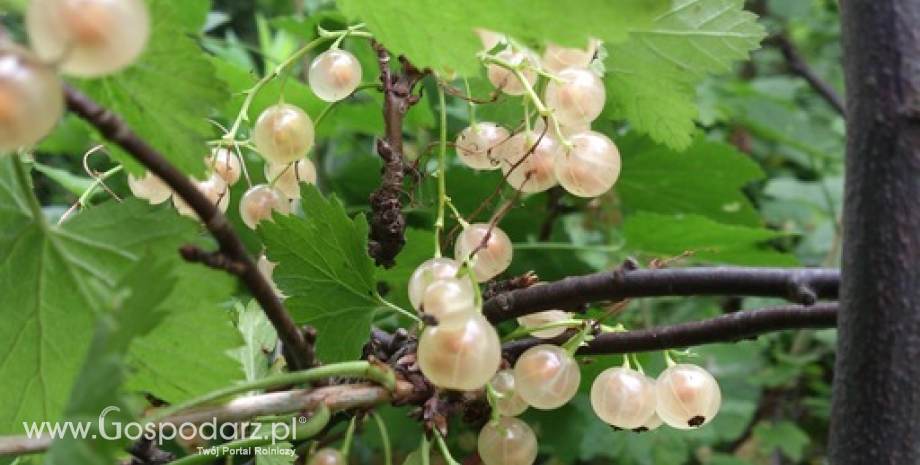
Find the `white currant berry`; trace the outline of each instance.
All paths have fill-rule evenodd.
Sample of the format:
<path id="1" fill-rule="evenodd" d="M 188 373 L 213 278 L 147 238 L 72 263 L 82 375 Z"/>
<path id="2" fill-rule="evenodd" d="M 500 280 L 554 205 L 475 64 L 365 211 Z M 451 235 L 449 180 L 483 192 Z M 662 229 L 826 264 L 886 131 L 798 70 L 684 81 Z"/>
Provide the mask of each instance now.
<path id="1" fill-rule="evenodd" d="M 323 448 L 318 450 L 312 455 L 306 465 L 344 465 L 348 462 L 346 458 L 339 450 L 331 448 Z"/>
<path id="2" fill-rule="evenodd" d="M 604 422 L 622 429 L 633 429 L 641 427 L 649 421 L 656 410 L 656 395 L 655 384 L 645 375 L 629 368 L 615 367 L 603 371 L 594 381 L 591 391 L 591 402 L 593 410 Z"/>
<path id="3" fill-rule="evenodd" d="M 128 186 L 132 193 L 137 197 L 146 200 L 153 205 L 162 203 L 169 199 L 172 194 L 172 190 L 167 184 L 154 174 L 148 171 L 142 177 L 138 178 L 131 174 L 128 175 Z"/>
<path id="4" fill-rule="evenodd" d="M 596 197 L 605 193 L 611 189 L 618 179 L 621 168 L 621 158 L 618 148 L 606 135 L 593 131 L 587 131 L 573 134 L 568 137 L 570 148 L 557 157 L 555 164 L 555 174 L 559 184 L 571 194 L 582 197 Z"/>
<path id="5" fill-rule="evenodd" d="M 25 49 L 9 44 L 1 44 L 0 49 L 0 153 L 12 152 L 21 147 L 35 144 L 50 133 L 63 115 L 64 107 L 64 92 L 60 81 L 54 70 Z"/>
<path id="6" fill-rule="evenodd" d="M 460 161 L 470 168 L 478 170 L 491 170 L 500 168 L 500 162 L 499 155 L 501 146 L 510 136 L 508 130 L 492 122 L 480 122 L 461 131 L 456 140 L 456 147 Z"/>
<path id="7" fill-rule="evenodd" d="M 429 285 L 440 279 L 457 277 L 462 265 L 456 261 L 448 258 L 434 258 L 425 261 L 416 268 L 409 280 L 408 291 L 408 295 L 410 302 L 414 309 L 420 310 L 425 293 Z"/>
<path id="8" fill-rule="evenodd" d="M 255 229 L 257 224 L 264 220 L 272 221 L 272 212 L 276 211 L 281 214 L 286 215 L 291 212 L 290 202 L 279 190 L 272 188 L 265 184 L 261 184 L 252 187 L 245 192 L 240 200 L 240 210 L 241 218 L 246 225 L 251 229 Z"/>
<path id="9" fill-rule="evenodd" d="M 561 146 L 552 135 L 524 131 L 511 137 L 503 146 L 501 153 L 502 160 L 501 164 L 502 170 L 511 186 L 526 193 L 542 192 L 556 185 L 555 162 L 561 152 Z"/>
<path id="10" fill-rule="evenodd" d="M 668 368 L 661 373 L 656 381 L 657 403 L 657 412 L 663 422 L 675 428 L 682 429 L 691 429 L 704 425 L 713 419 L 717 413 L 721 404 L 721 392 L 717 382 L 709 372 L 699 366 L 687 364 L 677 364 Z"/>
<path id="11" fill-rule="evenodd" d="M 225 180 L 231 186 L 236 184 L 240 179 L 242 172 L 242 165 L 237 154 L 226 148 L 217 148 L 205 160 L 206 165 Z"/>
<path id="12" fill-rule="evenodd" d="M 600 78 L 592 71 L 582 68 L 567 68 L 556 74 L 561 81 L 551 80 L 547 86 L 545 93 L 545 104 L 554 110 L 553 114 L 560 124 L 574 126 L 588 124 L 597 119 L 604 107 L 606 100 L 606 91 Z"/>
<path id="13" fill-rule="evenodd" d="M 475 296 L 469 279 L 464 278 L 440 278 L 428 286 L 424 294 L 422 308 L 424 312 L 438 318 L 438 326 L 448 329 L 463 327 L 468 319 L 478 314 L 475 304 Z"/>
<path id="14" fill-rule="evenodd" d="M 538 445 L 536 436 L 528 424 L 521 420 L 513 417 L 503 417 L 496 421 L 486 424 L 479 433 L 477 444 L 479 455 L 484 465 L 532 465 L 536 459 L 538 452 Z"/>
<path id="15" fill-rule="evenodd" d="M 573 67 L 578 68 L 587 68 L 592 61 L 599 45 L 599 40 L 591 38 L 586 48 L 581 49 L 565 47 L 549 42 L 542 57 L 541 63 L 545 71 L 555 74 L 567 68 Z"/>
<path id="16" fill-rule="evenodd" d="M 288 104 L 277 104 L 268 108 L 261 113 L 254 126 L 253 133 L 253 141 L 257 151 L 270 163 L 285 164 L 294 162 L 305 157 L 313 146 L 315 141 L 314 125 L 310 117 L 303 110 L 296 106 Z"/>
<path id="17" fill-rule="evenodd" d="M 521 414 L 528 408 L 528 404 L 515 392 L 515 383 L 512 369 L 500 370 L 491 381 L 491 385 L 495 392 L 501 395 L 495 402 L 494 408 L 503 416 L 516 416 Z"/>
<path id="18" fill-rule="evenodd" d="M 530 348 L 521 355 L 514 366 L 514 374 L 516 391 L 523 400 L 536 409 L 548 410 L 558 408 L 570 401 L 577 392 L 580 383 L 581 375 L 579 368 L 575 360 L 561 347 L 545 344 L 541 344 Z"/>
<path id="19" fill-rule="evenodd" d="M 434 385 L 444 388 L 456 390 L 473 390 L 481 388 L 492 378 L 499 368 L 501 357 L 501 347 L 498 335 L 493 326 L 481 314 L 476 314 L 460 328 L 449 329 L 438 326 L 428 326 L 419 338 L 417 353 L 417 360 L 422 372 Z"/>
<path id="20" fill-rule="evenodd" d="M 509 95 L 522 95 L 525 91 L 524 86 L 515 74 L 510 70 L 496 64 L 489 64 L 487 70 L 487 74 L 488 78 L 493 85 L 502 92 Z M 505 50 L 496 54 L 496 58 L 505 61 L 511 65 L 516 66 L 523 64 L 522 74 L 531 86 L 535 85 L 537 78 L 537 73 L 533 68 L 539 66 L 537 58 L 523 52 L 513 52 L 510 50 Z"/>
<path id="21" fill-rule="evenodd" d="M 150 20 L 148 10 L 143 0 L 30 0 L 25 15 L 25 25 L 32 48 L 41 59 L 58 64 L 64 73 L 81 77 L 96 77 L 111 74 L 120 70 L 134 62 L 143 51 L 150 35 Z"/>
<path id="22" fill-rule="evenodd" d="M 351 95 L 360 84 L 362 77 L 362 69 L 359 61 L 350 51 L 338 49 L 340 50 L 328 50 L 318 55 L 310 65 L 308 77 L 310 86 L 317 97 L 327 102 L 337 102 Z"/>
<path id="23" fill-rule="evenodd" d="M 455 243 L 455 257 L 458 262 L 466 261 L 470 254 L 476 251 L 470 260 L 472 264 L 472 272 L 478 282 L 485 282 L 503 272 L 509 267 L 512 260 L 513 250 L 510 239 L 499 227 L 493 227 L 485 223 L 476 223 L 470 225 L 459 234 Z M 480 248 L 487 236 L 484 246 Z"/>
<path id="24" fill-rule="evenodd" d="M 274 183 L 274 187 L 280 191 L 288 198 L 293 199 L 297 199 L 301 198 L 300 183 L 315 184 L 317 177 L 315 166 L 311 160 L 305 158 L 297 161 L 293 165 L 287 164 L 282 164 L 266 163 L 264 170 L 265 177 L 269 183 Z"/>
<path id="25" fill-rule="evenodd" d="M 214 172 L 206 180 L 202 181 L 192 180 L 201 193 L 219 209 L 222 213 L 226 212 L 229 205 L 229 188 L 225 180 Z M 198 219 L 197 215 L 189 205 L 178 195 L 173 195 L 172 198 L 175 207 L 180 214 L 188 217 Z"/>
<path id="26" fill-rule="evenodd" d="M 567 137 L 580 132 L 592 130 L 590 124 L 576 125 L 575 126 L 558 124 L 560 131 L 564 137 Z M 546 127 L 546 123 L 543 117 L 537 118 L 533 125 L 533 132 L 539 135 L 543 133 Z M 555 127 L 552 116 L 549 116 L 550 124 L 546 134 L 556 137 Z"/>
<path id="27" fill-rule="evenodd" d="M 549 310 L 541 312 L 525 315 L 517 318 L 517 322 L 522 326 L 526 328 L 530 328 L 537 327 L 552 323 L 569 319 L 570 317 L 568 313 L 561 310 Z M 566 327 L 545 329 L 532 332 L 531 335 L 538 338 L 549 339 L 556 337 L 562 334 L 566 331 Z"/>

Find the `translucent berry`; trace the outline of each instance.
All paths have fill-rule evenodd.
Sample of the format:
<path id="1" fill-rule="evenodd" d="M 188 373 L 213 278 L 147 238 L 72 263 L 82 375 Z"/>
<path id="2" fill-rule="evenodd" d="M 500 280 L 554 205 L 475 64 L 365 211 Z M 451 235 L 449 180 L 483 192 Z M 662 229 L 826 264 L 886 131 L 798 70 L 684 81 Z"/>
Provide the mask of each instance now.
<path id="1" fill-rule="evenodd" d="M 551 323 L 569 319 L 569 313 L 559 310 L 549 310 L 527 315 L 517 318 L 517 322 L 522 326 L 526 328 L 530 328 L 542 326 Z M 535 331 L 531 333 L 534 337 L 546 339 L 550 339 L 558 336 L 562 334 L 566 331 L 567 327 L 553 328 Z"/>
<path id="2" fill-rule="evenodd" d="M 476 223 L 470 225 L 458 235 L 455 245 L 455 257 L 459 263 L 465 261 L 470 254 L 476 251 L 471 260 L 473 274 L 478 282 L 485 282 L 503 272 L 509 267 L 512 260 L 513 251 L 510 239 L 500 228 L 484 223 Z M 485 237 L 488 236 L 484 246 L 480 248 Z"/>
<path id="3" fill-rule="evenodd" d="M 362 77 L 362 69 L 360 63 L 352 53 L 346 50 L 337 49 L 325 51 L 317 56 L 310 65 L 308 78 L 310 86 L 315 94 L 322 100 L 329 102 L 339 101 L 351 95 L 360 84 Z"/>
<path id="4" fill-rule="evenodd" d="M 590 39 L 588 45 L 583 49 L 560 46 L 551 42 L 547 44 L 546 48 L 541 61 L 544 70 L 554 74 L 571 67 L 580 68 L 587 68 L 592 61 L 599 45 L 599 41 L 595 39 Z"/>
<path id="5" fill-rule="evenodd" d="M 133 194 L 137 197 L 146 200 L 151 204 L 159 204 L 165 202 L 172 195 L 172 191 L 170 187 L 158 177 L 150 172 L 146 172 L 142 177 L 138 178 L 130 174 L 128 176 L 128 185 Z"/>
<path id="6" fill-rule="evenodd" d="M 315 141 L 314 125 L 308 114 L 296 106 L 288 104 L 276 104 L 263 111 L 258 118 L 253 128 L 253 142 L 258 152 L 269 162 L 279 164 L 288 164 L 304 158 L 313 146 Z"/>
<path id="7" fill-rule="evenodd" d="M 606 102 L 606 91 L 600 78 L 592 71 L 582 68 L 566 68 L 557 74 L 561 81 L 551 80 L 547 86 L 545 93 L 545 104 L 554 110 L 554 116 L 560 124 L 573 126 L 588 124 L 595 120 L 600 114 Z"/>
<path id="8" fill-rule="evenodd" d="M 507 129 L 490 122 L 480 122 L 461 131 L 456 140 L 456 147 L 459 158 L 466 166 L 478 170 L 491 170 L 500 168 L 499 156 L 501 145 L 509 138 L 510 134 Z"/>
<path id="9" fill-rule="evenodd" d="M 655 413 L 656 405 L 656 392 L 654 382 L 643 374 L 631 369 L 622 367 L 615 367 L 603 371 L 594 381 L 591 392 L 591 404 L 595 412 L 604 422 L 622 429 L 633 429 L 641 427 L 647 423 Z"/>
<path id="10" fill-rule="evenodd" d="M 209 177 L 209 178 L 203 181 L 197 181 L 193 179 L 197 187 L 207 199 L 211 201 L 222 213 L 226 212 L 229 205 L 229 188 L 225 180 L 214 172 Z M 173 201 L 175 207 L 180 214 L 188 217 L 198 219 L 197 215 L 189 205 L 178 195 L 172 195 Z"/>
<path id="11" fill-rule="evenodd" d="M 267 180 L 270 183 L 274 182 L 274 187 L 283 193 L 285 197 L 292 199 L 297 199 L 301 198 L 301 183 L 312 184 L 316 183 L 317 176 L 315 166 L 311 160 L 307 159 L 303 159 L 294 163 L 293 166 L 289 164 L 280 164 L 266 163 L 264 173 Z"/>
<path id="12" fill-rule="evenodd" d="M 546 410 L 558 408 L 570 401 L 577 392 L 581 378 L 581 374 L 578 366 L 574 359 L 561 347 L 544 344 L 532 347 L 523 353 L 514 366 L 514 372 L 515 384 L 518 395 L 526 402 L 535 408 Z"/>
<path id="13" fill-rule="evenodd" d="M 487 72 L 488 78 L 493 85 L 502 92 L 509 95 L 521 95 L 526 91 L 518 77 L 510 70 L 495 64 L 489 64 Z M 537 72 L 530 68 L 538 66 L 538 59 L 522 52 L 513 52 L 510 50 L 505 50 L 496 54 L 496 58 L 503 60 L 511 65 L 515 66 L 526 63 L 522 71 L 523 75 L 531 86 L 536 83 L 537 77 Z"/>
<path id="14" fill-rule="evenodd" d="M 574 134 L 567 137 L 572 147 L 557 157 L 555 165 L 555 175 L 560 185 L 573 195 L 584 197 L 595 197 L 603 194 L 611 189 L 619 177 L 621 166 L 621 158 L 617 147 L 606 135 L 593 131 L 587 131 Z"/>
<path id="15" fill-rule="evenodd" d="M 481 388 L 494 376 L 499 367 L 501 359 L 501 348 L 499 338 L 493 326 L 480 313 L 467 320 L 461 328 L 449 329 L 438 326 L 428 326 L 420 336 L 417 352 L 417 360 L 423 374 L 435 385 L 443 388 L 457 390 L 473 390 Z"/>
<path id="16" fill-rule="evenodd" d="M 25 25 L 32 48 L 41 59 L 58 64 L 64 73 L 80 77 L 96 77 L 114 73 L 131 64 L 143 51 L 150 35 L 150 20 L 146 4 L 141 0 L 30 0 L 25 16 Z"/>
<path id="17" fill-rule="evenodd" d="M 410 302 L 415 310 L 420 310 L 424 295 L 429 285 L 442 278 L 456 277 L 461 268 L 461 264 L 454 260 L 447 258 L 434 258 L 426 261 L 417 267 L 409 279 L 408 294 Z"/>
<path id="18" fill-rule="evenodd" d="M 236 184 L 240 179 L 242 172 L 242 165 L 237 155 L 229 149 L 223 148 L 216 148 L 210 156 L 205 159 L 207 166 L 220 176 L 231 186 Z"/>
<path id="19" fill-rule="evenodd" d="M 555 161 L 561 153 L 561 146 L 551 134 L 542 134 L 531 132 L 522 132 L 511 137 L 503 146 L 501 154 L 502 158 L 501 168 L 511 186 L 526 193 L 533 193 L 545 191 L 557 184 L 555 169 Z"/>
<path id="20" fill-rule="evenodd" d="M 675 428 L 682 429 L 690 429 L 698 427 L 711 421 L 717 413 L 721 404 L 721 392 L 717 382 L 709 372 L 698 366 L 687 364 L 678 364 L 668 368 L 660 374 L 656 382 L 657 402 L 657 412 L 663 422 Z"/>
<path id="21" fill-rule="evenodd" d="M 323 448 L 316 451 L 316 453 L 312 455 L 306 465 L 345 465 L 347 461 L 344 455 L 338 450 L 330 448 Z"/>
<path id="22" fill-rule="evenodd" d="M 27 50 L 8 44 L 1 44 L 0 49 L 0 153 L 11 152 L 21 147 L 33 145 L 49 134 L 63 115 L 64 107 L 64 92 L 57 74 L 49 66 L 42 62 Z"/>
<path id="23" fill-rule="evenodd" d="M 291 213 L 290 203 L 288 199 L 279 191 L 270 187 L 265 184 L 260 184 L 252 187 L 245 192 L 240 200 L 240 210 L 241 218 L 246 225 L 252 229 L 256 228 L 257 223 L 264 220 L 271 220 L 273 210 L 285 215 Z"/>
<path id="24" fill-rule="evenodd" d="M 536 459 L 538 452 L 538 446 L 537 439 L 532 429 L 522 420 L 512 417 L 504 417 L 495 422 L 490 422 L 480 431 L 477 445 L 479 455 L 484 465 L 532 465 Z"/>
<path id="25" fill-rule="evenodd" d="M 512 370 L 500 370 L 491 381 L 492 388 L 499 394 L 504 396 L 496 400 L 494 407 L 502 416 L 516 416 L 521 414 L 528 408 L 528 404 L 516 393 L 513 372 Z"/>
<path id="26" fill-rule="evenodd" d="M 422 308 L 424 312 L 437 318 L 439 326 L 445 329 L 454 329 L 464 326 L 467 320 L 478 314 L 478 310 L 475 305 L 474 293 L 470 280 L 465 278 L 442 278 L 435 281 L 427 287 L 424 295 Z"/>

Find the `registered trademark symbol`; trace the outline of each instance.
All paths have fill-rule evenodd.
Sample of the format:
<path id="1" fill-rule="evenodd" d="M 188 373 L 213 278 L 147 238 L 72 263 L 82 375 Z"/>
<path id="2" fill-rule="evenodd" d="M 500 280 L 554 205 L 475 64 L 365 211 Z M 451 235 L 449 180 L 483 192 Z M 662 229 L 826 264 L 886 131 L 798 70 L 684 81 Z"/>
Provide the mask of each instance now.
<path id="1" fill-rule="evenodd" d="M 306 423 L 307 419 L 305 416 L 300 416 L 299 419 L 299 423 L 303 424 Z"/>

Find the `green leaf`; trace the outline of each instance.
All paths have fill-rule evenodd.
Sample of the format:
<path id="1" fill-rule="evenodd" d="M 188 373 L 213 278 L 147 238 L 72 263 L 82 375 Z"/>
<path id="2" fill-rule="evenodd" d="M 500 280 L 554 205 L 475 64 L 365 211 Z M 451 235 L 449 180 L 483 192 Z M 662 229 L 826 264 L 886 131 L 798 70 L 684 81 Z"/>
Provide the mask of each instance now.
<path id="1" fill-rule="evenodd" d="M 784 236 L 782 232 L 718 223 L 703 217 L 691 215 L 669 216 L 647 213 L 641 213 L 627 218 L 622 228 L 629 250 L 638 251 L 657 256 L 672 257 L 688 251 L 696 251 L 690 260 L 709 262 L 744 265 L 781 266 L 792 266 L 798 263 L 793 255 L 778 253 L 763 243 Z"/>
<path id="2" fill-rule="evenodd" d="M 809 436 L 800 428 L 791 422 L 783 421 L 775 424 L 759 423 L 754 429 L 754 435 L 758 444 L 758 449 L 768 454 L 775 449 L 780 449 L 784 454 L 795 462 L 801 461 L 804 450 L 811 442 Z"/>
<path id="3" fill-rule="evenodd" d="M 245 379 L 241 364 L 231 355 L 244 344 L 239 332 L 233 325 L 235 318 L 231 313 L 221 308 L 218 303 L 227 299 L 235 289 L 236 279 L 223 272 L 203 269 L 199 264 L 184 264 L 175 271 L 179 281 L 176 289 L 163 304 L 171 313 L 157 331 L 137 341 L 132 347 L 129 360 L 134 372 L 127 385 L 133 390 L 150 392 L 159 398 L 175 403 L 224 387 L 229 383 Z"/>
<path id="4" fill-rule="evenodd" d="M 639 131 L 647 134 L 657 141 L 679 150 L 688 147 L 693 141 L 697 111 L 695 104 L 697 86 L 710 74 L 729 72 L 734 61 L 747 59 L 749 52 L 757 48 L 765 35 L 764 29 L 755 22 L 756 16 L 743 10 L 743 0 L 676 0 L 670 10 L 656 17 L 652 27 L 631 26 L 629 41 L 607 45 L 609 56 L 606 61 L 607 115 L 615 119 L 626 119 Z"/>
<path id="5" fill-rule="evenodd" d="M 350 219 L 337 199 L 326 200 L 313 185 L 304 185 L 302 192 L 302 207 L 308 218 L 275 215 L 274 222 L 261 222 L 257 231 L 265 243 L 268 259 L 279 264 L 274 272 L 274 278 L 287 297 L 285 304 L 298 324 L 313 325 L 317 331 L 317 355 L 325 364 L 351 360 L 359 356 L 369 334 L 374 311 L 381 306 L 375 287 L 374 266 L 366 250 L 369 227 L 363 215 Z"/>
<path id="6" fill-rule="evenodd" d="M 759 215 L 741 189 L 752 181 L 763 178 L 763 173 L 757 164 L 730 145 L 707 141 L 700 136 L 684 153 L 678 153 L 645 137 L 628 136 L 617 142 L 623 156 L 623 172 L 616 186 L 624 205 L 631 210 L 639 210 L 664 214 L 692 214 L 704 216 L 719 222 L 759 227 L 762 223 Z"/>
<path id="7" fill-rule="evenodd" d="M 43 174 L 60 185 L 71 193 L 79 197 L 91 187 L 94 182 L 92 179 L 72 174 L 71 172 L 65 170 L 42 164 L 38 162 L 34 162 L 32 166 L 37 171 Z"/>
<path id="8" fill-rule="evenodd" d="M 182 171 L 197 176 L 203 176 L 205 171 L 204 157 L 208 152 L 205 142 L 213 130 L 205 118 L 225 101 L 228 91 L 193 39 L 208 13 L 209 2 L 203 1 L 176 2 L 169 0 L 149 0 L 152 34 L 146 50 L 135 64 L 117 74 L 103 78 L 78 81 L 78 87 L 106 107 L 121 115 L 136 132 Z M 113 155 L 126 165 L 130 172 L 142 172 L 139 165 L 119 148 L 110 147 Z"/>
<path id="9" fill-rule="evenodd" d="M 162 321 L 166 314 L 161 306 L 163 296 L 171 293 L 178 280 L 171 273 L 171 264 L 161 260 L 150 263 L 149 259 L 142 263 L 138 262 L 117 286 L 118 292 L 109 295 L 96 324 L 95 334 L 85 361 L 77 379 L 63 418 L 62 422 L 90 423 L 91 435 L 87 437 L 65 436 L 53 443 L 45 463 L 93 464 L 113 462 L 123 453 L 122 448 L 130 441 L 124 436 L 117 439 L 106 439 L 100 432 L 100 418 L 105 411 L 105 430 L 110 438 L 119 431 L 110 428 L 113 419 L 117 419 L 123 425 L 136 419 L 139 414 L 123 394 L 122 387 L 126 372 L 125 355 L 134 339 L 151 331 Z"/>
<path id="10" fill-rule="evenodd" d="M 395 54 L 405 54 L 416 66 L 430 67 L 438 71 L 453 70 L 465 76 L 477 75 L 480 65 L 476 54 L 483 48 L 474 30 L 484 28 L 502 32 L 531 45 L 541 46 L 547 41 L 574 46 L 586 46 L 588 37 L 596 37 L 610 43 L 624 41 L 630 28 L 650 27 L 652 18 L 663 11 L 668 2 L 657 0 L 582 0 L 574 8 L 572 4 L 550 0 L 508 0 L 501 2 L 486 0 L 473 0 L 462 2 L 444 2 L 437 0 L 418 0 L 411 2 L 396 0 L 336 0 L 337 5 L 351 19 L 360 18 L 379 41 L 385 45 Z"/>
<path id="11" fill-rule="evenodd" d="M 245 345 L 232 353 L 241 363 L 248 382 L 260 379 L 268 375 L 271 363 L 269 355 L 274 351 L 277 340 L 277 333 L 265 314 L 254 298 L 246 307 L 237 303 L 238 320 L 237 327 L 243 337 Z"/>
<path id="12" fill-rule="evenodd" d="M 143 255 L 170 257 L 185 291 L 171 295 L 174 302 L 190 304 L 170 308 L 178 312 L 207 307 L 206 298 L 212 298 L 210 280 L 201 280 L 201 266 L 182 263 L 176 252 L 177 246 L 198 236 L 200 226 L 193 221 L 181 219 L 174 212 L 131 199 L 121 203 L 108 203 L 91 209 L 58 226 L 46 222 L 31 191 L 27 175 L 14 157 L 0 158 L 0 264 L 0 282 L 16 284 L 3 287 L 4 305 L 0 311 L 0 403 L 17 407 L 0 410 L 0 432 L 20 431 L 24 422 L 57 420 L 63 411 L 79 366 L 89 344 L 89 340 L 78 336 L 92 331 L 96 315 L 94 309 L 104 308 L 106 295 L 113 293 L 122 277 Z M 211 328 L 183 326 L 181 344 L 190 343 L 210 332 Z M 210 353 L 208 348 L 193 346 L 200 358 Z M 199 290 L 206 290 L 202 298 L 197 298 Z"/>

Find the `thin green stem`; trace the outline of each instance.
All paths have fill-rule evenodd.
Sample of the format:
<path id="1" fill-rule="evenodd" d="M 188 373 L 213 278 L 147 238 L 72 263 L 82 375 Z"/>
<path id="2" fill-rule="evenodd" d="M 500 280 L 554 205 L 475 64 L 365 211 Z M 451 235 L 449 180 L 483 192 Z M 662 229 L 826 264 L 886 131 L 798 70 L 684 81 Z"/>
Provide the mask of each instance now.
<path id="1" fill-rule="evenodd" d="M 422 465 L 430 465 L 430 445 L 427 438 L 423 433 L 422 438 L 419 450 L 420 456 L 421 454 L 420 460 L 421 458 Z"/>
<path id="2" fill-rule="evenodd" d="M 298 426 L 292 433 L 292 438 L 277 438 L 271 435 L 262 437 L 248 438 L 231 442 L 218 446 L 214 446 L 206 453 L 200 453 L 186 456 L 171 463 L 174 465 L 194 465 L 214 462 L 216 458 L 232 455 L 237 451 L 272 444 L 276 444 L 279 439 L 288 442 L 298 439 L 305 439 L 313 436 L 320 432 L 328 423 L 330 416 L 329 409 L 321 402 L 311 417 L 304 423 Z"/>
<path id="3" fill-rule="evenodd" d="M 262 379 L 238 384 L 217 390 L 189 400 L 185 402 L 159 410 L 150 416 L 146 421 L 154 423 L 178 412 L 203 405 L 214 403 L 227 398 L 252 391 L 274 388 L 289 385 L 306 383 L 330 377 L 352 377 L 368 379 L 379 383 L 390 390 L 395 389 L 396 382 L 394 373 L 390 370 L 366 361 L 354 361 L 322 366 L 308 370 L 285 373 L 266 377 Z"/>
<path id="4" fill-rule="evenodd" d="M 501 416 L 497 408 L 497 402 L 506 395 L 497 392 L 491 382 L 486 384 L 486 389 L 487 399 L 491 409 L 490 422 L 494 422 L 499 420 Z"/>
<path id="5" fill-rule="evenodd" d="M 229 131 L 223 136 L 223 140 L 234 141 L 243 121 L 248 121 L 248 111 L 255 97 L 262 88 L 300 60 L 306 54 L 320 45 L 330 40 L 338 39 L 347 36 L 368 38 L 372 38 L 371 34 L 354 30 L 357 26 L 353 26 L 343 31 L 326 31 L 321 28 L 319 30 L 320 36 L 299 49 L 275 67 L 252 87 L 244 92 L 246 96 L 242 106 Z"/>
<path id="6" fill-rule="evenodd" d="M 375 422 L 380 433 L 384 456 L 384 465 L 392 465 L 392 452 L 391 445 L 386 425 L 381 416 L 375 411 L 371 411 L 370 416 Z"/>
<path id="7" fill-rule="evenodd" d="M 476 104 L 471 97 L 472 93 L 468 79 L 464 76 L 463 80 L 467 95 L 469 97 L 467 100 L 468 111 L 469 125 L 476 131 L 478 128 L 476 124 L 475 111 Z"/>
<path id="8" fill-rule="evenodd" d="M 575 353 L 584 343 L 593 339 L 592 333 L 593 325 L 590 321 L 586 320 L 582 322 L 582 329 L 574 336 L 561 346 L 570 355 L 574 356 Z"/>
<path id="9" fill-rule="evenodd" d="M 438 85 L 438 98 L 440 109 L 440 122 L 438 172 L 438 197 L 437 218 L 435 222 L 434 240 L 435 244 L 435 258 L 441 257 L 441 250 L 440 237 L 444 227 L 445 221 L 445 207 L 448 200 L 446 184 L 447 162 L 447 111 L 445 95 L 443 88 Z"/>
<path id="10" fill-rule="evenodd" d="M 377 298 L 380 304 L 387 308 L 396 312 L 416 322 L 421 322 L 420 318 L 415 314 L 404 309 L 388 301 L 378 294 L 377 293 Z"/>
<path id="11" fill-rule="evenodd" d="M 343 443 L 340 449 L 340 451 L 345 458 L 348 458 L 356 427 L 358 417 L 354 416 L 349 423 Z"/>
<path id="12" fill-rule="evenodd" d="M 453 458 L 447 445 L 440 433 L 435 429 L 435 437 L 443 457 L 448 465 L 461 465 Z"/>
<path id="13" fill-rule="evenodd" d="M 78 203 L 83 207 L 88 206 L 88 201 L 95 192 L 103 183 L 106 180 L 113 175 L 123 170 L 123 165 L 119 165 L 107 171 L 96 176 L 93 182 L 78 199 Z"/>

